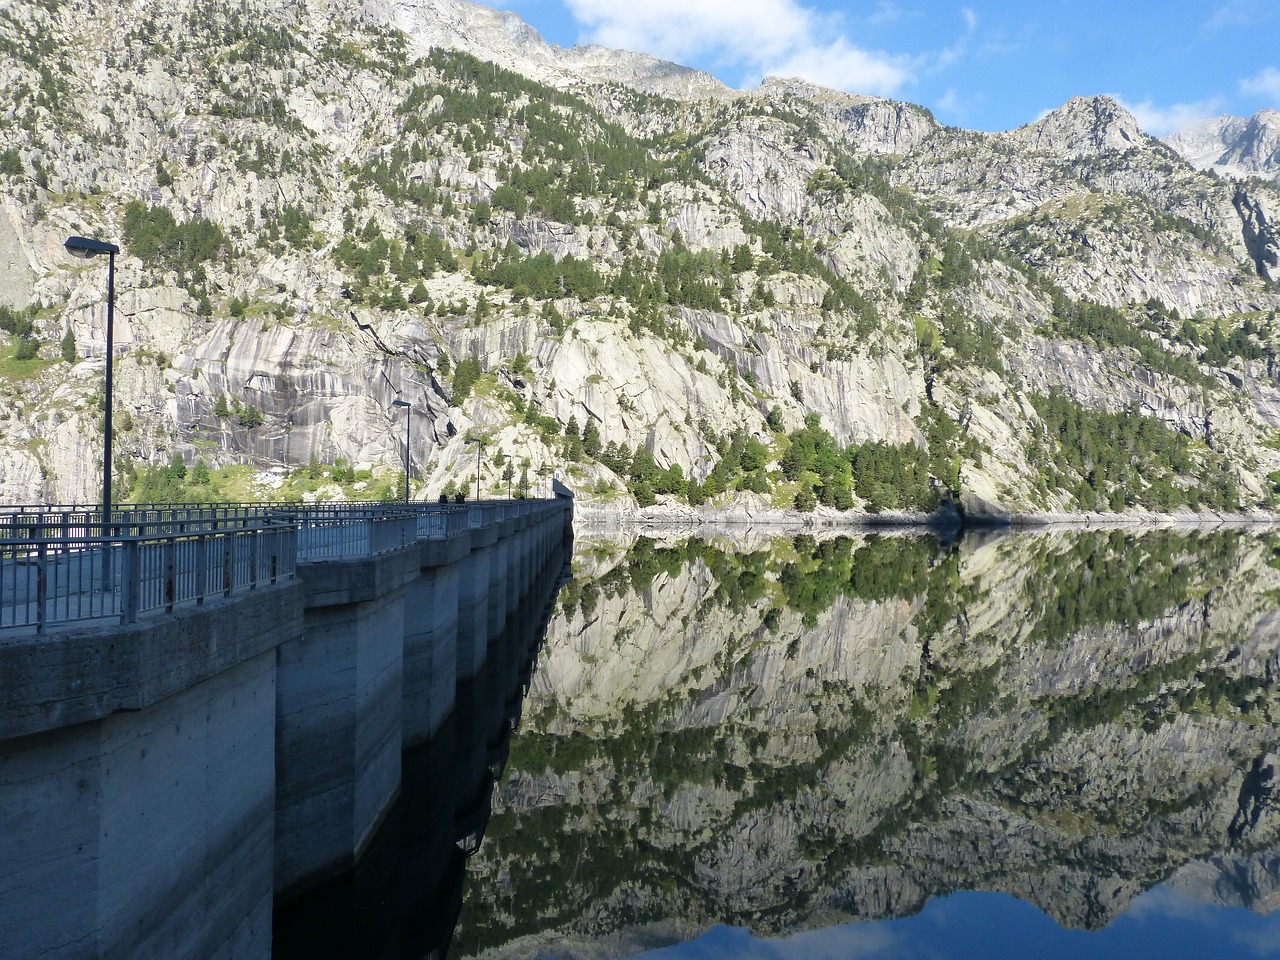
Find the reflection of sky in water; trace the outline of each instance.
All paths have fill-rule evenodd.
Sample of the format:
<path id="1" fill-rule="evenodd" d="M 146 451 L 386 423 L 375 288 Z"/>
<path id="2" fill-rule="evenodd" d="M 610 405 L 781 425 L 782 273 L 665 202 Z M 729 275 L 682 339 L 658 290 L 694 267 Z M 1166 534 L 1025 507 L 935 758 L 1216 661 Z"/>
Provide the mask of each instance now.
<path id="1" fill-rule="evenodd" d="M 1157 888 L 1136 899 L 1128 913 L 1098 932 L 1062 929 L 1035 906 L 1004 894 L 964 892 L 933 900 L 916 916 L 872 923 L 854 923 L 799 934 L 783 939 L 755 939 L 746 930 L 717 926 L 695 940 L 639 955 L 650 960 L 948 960 L 954 958 L 1024 957 L 1045 960 L 1072 958 L 1131 960 L 1193 958 L 1280 958 L 1280 910 L 1266 918 L 1243 909 L 1207 906 L 1166 888 Z"/>

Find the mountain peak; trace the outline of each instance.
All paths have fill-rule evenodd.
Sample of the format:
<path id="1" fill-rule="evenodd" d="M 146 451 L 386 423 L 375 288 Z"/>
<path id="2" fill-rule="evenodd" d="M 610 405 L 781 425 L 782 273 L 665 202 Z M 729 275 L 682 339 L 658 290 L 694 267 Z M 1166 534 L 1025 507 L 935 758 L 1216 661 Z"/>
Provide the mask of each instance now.
<path id="1" fill-rule="evenodd" d="M 1256 176 L 1280 181 L 1280 111 L 1267 107 L 1248 118 L 1226 115 L 1209 119 L 1167 137 L 1164 141 L 1198 169 L 1212 169 L 1221 174 L 1239 177 Z"/>
<path id="2" fill-rule="evenodd" d="M 1075 97 L 1035 122 L 1013 131 L 1012 136 L 1030 149 L 1040 152 L 1050 152 L 1071 158 L 1109 151 L 1124 151 L 1142 144 L 1147 138 L 1134 116 L 1112 97 L 1097 95 L 1088 97 Z"/>
<path id="3" fill-rule="evenodd" d="M 366 0 L 364 10 L 372 19 L 397 26 L 421 46 L 460 50 L 557 88 L 579 83 L 619 83 L 646 92 L 677 98 L 723 95 L 728 89 L 709 74 L 643 54 L 591 45 L 565 48 L 547 42 L 540 33 L 511 11 L 499 10 L 465 0 Z"/>

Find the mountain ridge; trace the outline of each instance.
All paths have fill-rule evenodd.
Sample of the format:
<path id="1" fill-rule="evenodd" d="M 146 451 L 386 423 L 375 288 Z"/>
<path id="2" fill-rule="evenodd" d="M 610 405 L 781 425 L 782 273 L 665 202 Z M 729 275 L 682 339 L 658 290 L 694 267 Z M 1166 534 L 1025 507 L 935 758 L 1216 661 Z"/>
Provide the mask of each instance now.
<path id="1" fill-rule="evenodd" d="M 1228 115 L 1209 119 L 1163 138 L 1171 146 L 1197 168 L 1239 178 L 1257 177 L 1280 181 L 1280 111 L 1268 107 L 1248 118 Z"/>
<path id="2" fill-rule="evenodd" d="M 1124 510 L 1187 516 L 1271 510 L 1280 501 L 1275 316 L 1279 301 L 1275 188 L 1200 174 L 1107 98 L 1076 98 L 1032 125 L 996 135 L 941 126 L 925 108 L 773 78 L 754 91 L 674 99 L 615 83 L 572 82 L 554 86 L 465 54 L 424 47 L 385 18 L 438 10 L 434 27 L 496 50 L 549 48 L 516 17 L 444 0 L 350 11 L 333 3 L 256 0 L 225 12 L 170 0 L 116 11 L 92 37 L 81 36 L 70 13 L 26 2 L 0 10 L 0 40 L 11 64 L 0 80 L 12 108 L 2 114 L 0 276 L 5 374 L 0 380 L 0 476 L 11 499 L 68 501 L 92 496 L 100 435 L 103 268 L 67 262 L 60 245 L 67 233 L 101 233 L 122 240 L 116 334 L 121 488 L 138 497 L 393 496 L 405 458 L 392 398 L 413 400 L 412 495 L 429 498 L 467 486 L 469 436 L 487 440 L 482 480 L 495 495 L 560 467 L 590 510 L 628 516 L 688 508 L 925 514 L 941 503 L 1004 516 Z M 698 78 L 641 57 L 634 72 Z M 193 486 L 184 469 L 213 467 L 212 486 Z"/>

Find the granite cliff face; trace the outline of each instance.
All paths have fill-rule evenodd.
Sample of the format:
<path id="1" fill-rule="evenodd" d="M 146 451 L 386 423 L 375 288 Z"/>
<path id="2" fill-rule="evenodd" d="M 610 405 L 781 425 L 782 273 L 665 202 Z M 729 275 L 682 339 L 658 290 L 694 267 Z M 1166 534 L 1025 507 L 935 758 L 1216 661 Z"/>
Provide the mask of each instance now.
<path id="1" fill-rule="evenodd" d="M 483 480 L 492 494 L 559 469 L 582 494 L 584 516 L 703 509 L 927 510 L 954 500 L 977 512 L 1052 514 L 1096 509 L 1178 513 L 1269 510 L 1276 504 L 1280 416 L 1276 363 L 1280 196 L 1272 186 L 1198 172 L 1107 98 L 1076 99 L 1032 125 L 997 135 L 944 128 L 923 108 L 772 77 L 755 91 L 729 91 L 707 76 L 635 53 L 550 46 L 513 14 L 449 0 L 346 5 L 258 0 L 237 9 L 166 0 L 114 7 L 84 33 L 74 10 L 18 1 L 1 10 L 0 299 L 5 352 L 0 371 L 0 477 L 6 501 L 90 501 L 99 483 L 105 268 L 68 259 L 60 243 L 73 232 L 119 239 L 115 416 L 120 488 L 188 496 L 390 496 L 405 450 L 396 397 L 413 402 L 412 494 L 432 498 L 470 475 L 468 438 L 484 439 Z M 173 458 L 229 469 L 209 488 L 155 487 L 156 471 Z M 881 477 L 855 455 L 924 463 L 908 497 L 905 466 Z"/>
<path id="2" fill-rule="evenodd" d="M 845 921 L 909 915 L 934 896 L 967 889 L 1001 890 L 1034 903 L 1063 926 L 1098 929 L 1126 910 L 1133 897 L 1167 878 L 1197 900 L 1273 910 L 1279 823 L 1275 792 L 1280 624 L 1272 597 L 1271 539 L 1230 532 L 1200 536 L 1162 530 L 1137 537 L 1112 533 L 1015 535 L 965 540 L 953 548 L 914 538 L 781 539 L 768 543 L 639 540 L 629 547 L 579 541 L 574 573 L 540 659 L 485 844 L 469 868 L 469 915 L 485 922 L 459 930 L 455 941 L 466 956 L 609 956 L 694 935 L 716 922 L 773 935 Z"/>
<path id="3" fill-rule="evenodd" d="M 1197 169 L 1212 169 L 1221 174 L 1242 178 L 1255 177 L 1274 180 L 1280 179 L 1280 110 L 1266 109 L 1249 118 L 1223 115 L 1163 139 Z"/>

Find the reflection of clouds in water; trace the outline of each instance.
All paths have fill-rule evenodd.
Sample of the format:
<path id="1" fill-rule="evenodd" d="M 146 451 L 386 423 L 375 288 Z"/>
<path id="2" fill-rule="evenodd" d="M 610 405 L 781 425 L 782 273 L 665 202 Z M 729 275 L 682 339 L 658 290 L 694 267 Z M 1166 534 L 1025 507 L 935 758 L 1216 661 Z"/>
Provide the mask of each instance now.
<path id="1" fill-rule="evenodd" d="M 756 939 L 747 930 L 722 926 L 714 927 L 695 940 L 642 954 L 636 959 L 663 960 L 678 957 L 682 960 L 823 960 L 873 960 L 889 956 L 902 957 L 901 942 L 894 932 L 884 926 L 854 923 L 801 933 L 785 939 Z"/>
<path id="2" fill-rule="evenodd" d="M 1121 960 L 1232 957 L 1280 960 L 1280 910 L 1269 916 L 1199 900 L 1175 888 L 1157 887 L 1135 899 L 1129 912 L 1104 929 L 1092 932 L 1062 928 L 1034 904 L 1003 893 L 967 892 L 931 900 L 918 914 L 876 922 L 852 923 L 801 933 L 782 939 L 756 939 L 745 929 L 715 926 L 696 939 L 641 955 L 652 960 L 925 960 L 987 960 L 991 957 L 1038 957 L 1045 960 L 1086 957 L 1096 960 Z"/>
<path id="3" fill-rule="evenodd" d="M 884 925 L 850 924 L 799 934 L 786 940 L 766 941 L 776 948 L 770 956 L 783 960 L 841 960 L 854 957 L 876 957 L 897 946 L 899 938 Z"/>
<path id="4" fill-rule="evenodd" d="M 1217 911 L 1208 905 L 1174 889 L 1162 886 L 1158 886 L 1140 895 L 1133 900 L 1125 914 L 1129 918 L 1139 922 L 1174 919 L 1201 924 L 1212 924 Z"/>
<path id="5" fill-rule="evenodd" d="M 1265 928 L 1256 930 L 1234 930 L 1231 935 L 1233 942 L 1254 956 L 1261 957 L 1280 957 L 1280 913 L 1267 919 L 1272 922 Z"/>
<path id="6" fill-rule="evenodd" d="M 1240 908 L 1218 907 L 1195 899 L 1180 891 L 1159 885 L 1136 898 L 1123 918 L 1137 923 L 1175 921 L 1196 925 L 1221 936 L 1224 944 L 1228 939 L 1250 955 L 1263 958 L 1280 957 L 1280 912 L 1263 917 Z"/>

